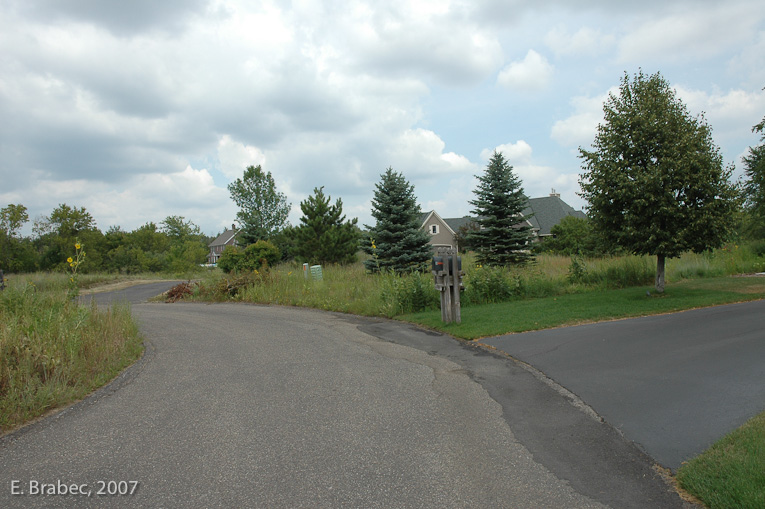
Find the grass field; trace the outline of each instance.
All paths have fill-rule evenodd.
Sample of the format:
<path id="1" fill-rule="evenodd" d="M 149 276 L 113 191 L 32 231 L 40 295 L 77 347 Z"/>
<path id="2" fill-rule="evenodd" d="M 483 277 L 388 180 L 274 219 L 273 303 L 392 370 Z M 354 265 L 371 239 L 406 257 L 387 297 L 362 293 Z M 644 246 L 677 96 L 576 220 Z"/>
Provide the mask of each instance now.
<path id="1" fill-rule="evenodd" d="M 140 357 L 143 350 L 142 341 L 128 307 L 118 306 L 105 310 L 80 305 L 67 296 L 67 276 L 62 274 L 13 280 L 11 286 L 0 293 L 0 433 L 4 433 L 49 411 L 80 399 L 109 381 Z"/>

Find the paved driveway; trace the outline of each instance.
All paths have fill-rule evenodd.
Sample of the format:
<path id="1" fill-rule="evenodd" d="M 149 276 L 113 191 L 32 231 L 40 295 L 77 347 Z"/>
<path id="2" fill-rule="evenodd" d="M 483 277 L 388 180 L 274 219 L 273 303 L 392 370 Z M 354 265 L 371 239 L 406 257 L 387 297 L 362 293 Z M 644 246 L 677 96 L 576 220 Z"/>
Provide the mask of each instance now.
<path id="1" fill-rule="evenodd" d="M 302 309 L 229 304 L 135 304 L 144 294 L 136 289 L 129 301 L 149 344 L 145 357 L 110 385 L 78 404 L 0 440 L 0 507 L 604 507 L 683 507 L 683 503 L 652 469 L 652 460 L 608 426 L 592 418 L 517 363 L 479 347 L 399 323 Z M 42 482 L 55 491 L 76 484 L 77 494 L 36 495 Z M 135 494 L 108 496 L 109 490 L 132 490 L 137 482 Z"/>
<path id="2" fill-rule="evenodd" d="M 765 300 L 694 310 L 680 313 L 487 338 L 481 341 L 533 366 L 575 394 L 659 462 L 673 469 L 708 448 L 713 442 L 765 409 Z"/>

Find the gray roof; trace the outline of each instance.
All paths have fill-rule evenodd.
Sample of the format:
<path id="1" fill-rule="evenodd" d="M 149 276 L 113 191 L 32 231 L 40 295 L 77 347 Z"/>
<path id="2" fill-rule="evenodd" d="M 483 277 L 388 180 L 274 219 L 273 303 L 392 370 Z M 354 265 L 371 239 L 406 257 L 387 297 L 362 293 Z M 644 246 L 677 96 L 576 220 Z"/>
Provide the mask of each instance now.
<path id="1" fill-rule="evenodd" d="M 226 230 L 212 241 L 208 246 L 209 247 L 224 245 L 224 246 L 230 244 L 232 240 L 238 232 L 235 228 L 230 230 Z"/>
<path id="2" fill-rule="evenodd" d="M 444 218 L 444 220 L 454 232 L 458 232 L 461 227 L 468 225 L 474 221 L 474 219 L 467 216 L 459 218 Z"/>
<path id="3" fill-rule="evenodd" d="M 523 216 L 531 216 L 528 220 L 539 235 L 550 235 L 552 227 L 558 224 L 565 217 L 570 216 L 586 218 L 586 215 L 581 211 L 577 211 L 562 200 L 556 193 L 549 196 L 537 198 L 532 198 L 528 200 L 528 205 L 523 212 Z M 459 218 L 442 218 L 454 232 L 458 232 L 459 228 L 469 224 L 475 220 L 470 217 L 467 216 Z M 424 222 L 430 212 L 420 214 L 420 222 Z"/>
<path id="4" fill-rule="evenodd" d="M 534 228 L 538 228 L 538 235 L 550 235 L 552 227 L 558 224 L 564 217 L 571 216 L 582 218 L 586 218 L 586 215 L 581 211 L 577 211 L 567 204 L 557 195 L 551 195 L 546 197 L 528 199 L 528 206 L 523 213 L 526 216 L 533 214 L 529 221 Z"/>

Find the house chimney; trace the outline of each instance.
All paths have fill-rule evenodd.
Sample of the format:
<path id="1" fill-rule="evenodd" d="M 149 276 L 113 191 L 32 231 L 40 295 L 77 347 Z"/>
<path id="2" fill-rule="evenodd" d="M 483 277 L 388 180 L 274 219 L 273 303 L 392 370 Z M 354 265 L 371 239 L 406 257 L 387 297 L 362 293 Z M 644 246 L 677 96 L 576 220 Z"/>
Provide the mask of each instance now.
<path id="1" fill-rule="evenodd" d="M 555 197 L 560 198 L 560 193 L 558 193 L 554 190 L 556 189 L 551 189 L 550 197 Z"/>
<path id="2" fill-rule="evenodd" d="M 230 229 L 235 230 L 236 229 L 235 226 L 235 224 L 232 224 L 232 228 Z"/>

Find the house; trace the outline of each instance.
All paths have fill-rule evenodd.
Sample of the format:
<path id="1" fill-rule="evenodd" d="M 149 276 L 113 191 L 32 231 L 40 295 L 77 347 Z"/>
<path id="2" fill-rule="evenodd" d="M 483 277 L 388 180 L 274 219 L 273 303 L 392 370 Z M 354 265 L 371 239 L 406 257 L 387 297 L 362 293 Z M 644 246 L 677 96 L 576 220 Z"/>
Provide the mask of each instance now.
<path id="1" fill-rule="evenodd" d="M 581 211 L 578 211 L 566 203 L 560 198 L 560 194 L 553 190 L 548 197 L 532 198 L 528 200 L 528 206 L 523 213 L 526 216 L 533 214 L 529 220 L 535 230 L 537 236 L 540 241 L 552 236 L 551 230 L 553 226 L 557 225 L 564 217 L 571 216 L 586 219 L 586 215 Z"/>
<path id="2" fill-rule="evenodd" d="M 226 246 L 237 246 L 238 244 L 236 238 L 238 231 L 233 224 L 230 230 L 226 230 L 210 243 L 208 246 L 210 250 L 207 257 L 208 264 L 216 264 Z"/>
<path id="3" fill-rule="evenodd" d="M 563 201 L 554 190 L 549 196 L 529 199 L 527 207 L 522 214 L 529 218 L 524 220 L 531 228 L 535 240 L 542 241 L 547 237 L 551 236 L 551 229 L 567 216 L 571 216 L 584 218 L 587 216 L 581 211 L 577 211 Z M 449 247 L 458 248 L 457 234 L 462 227 L 470 225 L 473 221 L 471 217 L 453 218 L 442 218 L 435 210 L 421 214 L 421 228 L 427 231 L 431 237 L 430 244 L 434 247 Z"/>

